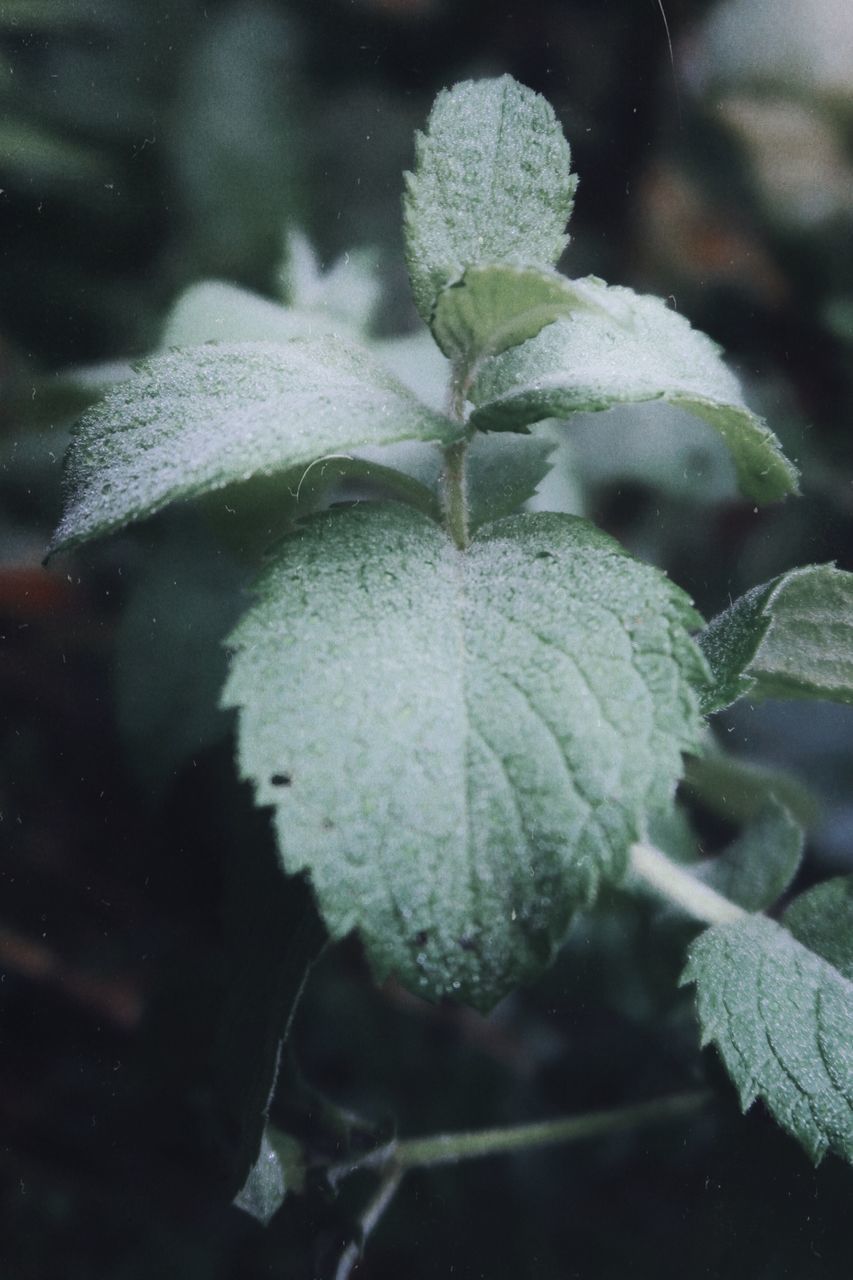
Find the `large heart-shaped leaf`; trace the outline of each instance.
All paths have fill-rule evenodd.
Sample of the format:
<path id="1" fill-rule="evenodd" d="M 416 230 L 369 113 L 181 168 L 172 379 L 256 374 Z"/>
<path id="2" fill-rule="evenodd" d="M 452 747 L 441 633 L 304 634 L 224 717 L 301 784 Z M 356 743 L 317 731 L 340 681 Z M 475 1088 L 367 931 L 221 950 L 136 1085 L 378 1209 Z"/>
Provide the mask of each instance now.
<path id="1" fill-rule="evenodd" d="M 238 707 L 240 770 L 255 783 L 258 803 L 273 806 L 280 849 L 287 870 L 309 869 L 325 920 L 335 936 L 359 929 L 378 977 L 394 971 L 413 989 L 432 996 L 451 995 L 485 1007 L 547 964 L 575 908 L 591 900 L 602 877 L 620 878 L 645 814 L 668 803 L 681 769 L 681 750 L 697 743 L 700 723 L 694 686 L 707 677 L 687 629 L 697 622 L 685 596 L 659 572 L 630 558 L 615 542 L 581 519 L 547 514 L 509 517 L 486 527 L 462 553 L 438 525 L 407 508 L 392 505 L 346 509 L 316 518 L 283 543 L 258 583 L 258 600 L 230 639 L 235 651 L 223 703 Z"/>
<path id="2" fill-rule="evenodd" d="M 115 387 L 79 421 L 67 462 L 67 506 L 51 547 L 52 553 L 152 514 L 172 501 L 206 493 L 254 476 L 299 471 L 327 455 L 409 439 L 448 442 L 458 437 L 462 428 L 424 406 L 362 347 L 330 337 L 281 343 L 237 343 L 178 349 L 143 362 L 136 377 Z"/>

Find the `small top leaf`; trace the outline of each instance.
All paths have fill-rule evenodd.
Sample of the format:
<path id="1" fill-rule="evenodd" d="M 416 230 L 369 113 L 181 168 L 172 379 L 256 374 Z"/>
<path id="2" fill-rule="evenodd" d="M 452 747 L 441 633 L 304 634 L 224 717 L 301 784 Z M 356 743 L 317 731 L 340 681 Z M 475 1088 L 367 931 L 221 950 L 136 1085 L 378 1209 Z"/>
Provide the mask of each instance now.
<path id="1" fill-rule="evenodd" d="M 815 698 L 853 704 L 853 574 L 825 565 L 795 569 L 749 591 L 707 625 L 698 638 L 714 677 L 705 699 L 705 712 L 717 711 L 747 694 L 753 698 Z"/>
<path id="2" fill-rule="evenodd" d="M 744 1110 L 760 1096 L 779 1124 L 804 1145 L 816 1162 L 830 1149 L 853 1164 L 853 982 L 835 967 L 795 939 L 787 930 L 765 917 L 753 916 L 707 929 L 692 945 L 682 982 L 694 982 L 703 1043 L 714 1042 L 738 1091 Z"/>
<path id="3" fill-rule="evenodd" d="M 546 325 L 584 305 L 583 293 L 570 280 L 554 271 L 500 264 L 468 268 L 460 279 L 442 291 L 437 300 L 432 319 L 432 331 L 438 345 L 448 358 L 470 370 L 478 360 L 496 354 L 536 336 Z"/>
<path id="4" fill-rule="evenodd" d="M 571 172 L 570 149 L 549 102 L 507 75 L 497 79 L 462 83 L 438 95 L 424 134 L 417 134 L 415 171 L 407 174 L 404 205 L 407 259 L 416 306 L 428 323 L 439 294 L 467 268 L 479 263 L 503 263 L 548 268 L 554 265 L 568 242 L 565 229 L 571 210 L 577 180 Z"/>
<path id="5" fill-rule="evenodd" d="M 339 339 L 328 338 L 277 343 L 225 344 L 175 350 L 143 362 L 135 378 L 112 389 L 77 425 L 67 462 L 68 503 L 49 552 L 66 548 L 152 514 L 174 500 L 203 494 L 253 476 L 300 470 L 329 454 L 404 440 L 454 440 L 462 429 L 421 404 L 364 349 Z"/>
<path id="6" fill-rule="evenodd" d="M 259 803 L 273 806 L 280 849 L 288 871 L 309 870 L 326 924 L 335 937 L 359 928 L 377 977 L 392 971 L 420 995 L 456 997 L 484 1008 L 547 965 L 574 909 L 590 902 L 602 877 L 620 878 L 645 814 L 668 803 L 681 769 L 681 751 L 696 743 L 700 726 L 694 687 L 704 668 L 687 630 L 696 622 L 688 601 L 660 572 L 635 561 L 587 521 L 550 514 L 513 516 L 487 526 L 462 553 L 440 526 L 405 507 L 363 505 L 316 517 L 283 543 L 258 582 L 258 600 L 230 637 L 235 653 L 222 702 L 239 708 L 239 757 L 242 774 L 254 782 Z"/>
<path id="7" fill-rule="evenodd" d="M 741 490 L 758 501 L 772 501 L 796 489 L 796 470 L 783 456 L 775 436 L 744 404 L 737 381 L 723 363 L 717 345 L 659 299 L 591 279 L 571 282 L 584 304 L 568 316 L 560 318 L 520 346 L 485 361 L 471 388 L 470 398 L 476 407 L 471 424 L 482 430 L 519 430 L 546 417 L 565 417 L 573 412 L 603 410 L 620 403 L 662 400 L 694 413 L 719 431 L 732 454 Z"/>

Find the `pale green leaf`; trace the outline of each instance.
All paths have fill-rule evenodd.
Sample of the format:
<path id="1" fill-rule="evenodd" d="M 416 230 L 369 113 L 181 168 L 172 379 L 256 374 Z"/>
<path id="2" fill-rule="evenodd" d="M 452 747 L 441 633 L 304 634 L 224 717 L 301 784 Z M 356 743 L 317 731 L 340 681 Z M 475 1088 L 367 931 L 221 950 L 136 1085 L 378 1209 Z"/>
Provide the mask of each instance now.
<path id="1" fill-rule="evenodd" d="M 687 410 L 708 422 L 721 434 L 732 454 L 741 490 L 758 501 L 775 500 L 796 489 L 796 471 L 784 457 L 772 432 L 743 402 L 738 382 L 721 360 L 718 347 L 660 299 L 591 279 L 573 283 L 584 290 L 585 307 L 555 321 L 528 342 L 485 361 L 469 393 L 476 408 L 470 421 L 483 430 L 519 430 L 546 417 L 564 417 L 578 411 L 604 410 L 624 402 L 660 400 Z"/>
<path id="2" fill-rule="evenodd" d="M 249 1174 L 245 1184 L 234 1199 L 234 1205 L 267 1226 L 283 1203 L 287 1194 L 302 1192 L 305 1184 L 304 1154 L 300 1143 L 290 1135 L 267 1125 L 263 1132 L 259 1155 Z"/>
<path id="3" fill-rule="evenodd" d="M 166 321 L 160 344 L 161 348 L 188 347 L 210 342 L 287 342 L 295 338 L 316 338 L 329 334 L 346 332 L 345 326 L 325 312 L 288 308 L 232 284 L 211 280 L 195 284 L 180 295 Z"/>
<path id="4" fill-rule="evenodd" d="M 279 272 L 279 282 L 284 296 L 292 308 L 324 315 L 343 324 L 357 334 L 367 334 L 373 326 L 381 294 L 381 286 L 377 271 L 377 253 L 367 249 L 358 249 L 347 252 L 324 272 L 308 239 L 302 233 L 293 232 L 288 236 L 286 259 Z"/>
<path id="5" fill-rule="evenodd" d="M 681 769 L 680 752 L 696 742 L 700 726 L 693 684 L 707 677 L 687 629 L 696 623 L 687 599 L 656 570 L 632 560 L 616 543 L 583 520 L 555 515 L 514 516 L 490 525 L 461 553 L 442 529 L 409 508 L 358 506 L 317 517 L 284 543 L 258 582 L 258 600 L 230 638 L 235 654 L 222 701 L 239 709 L 239 762 L 261 805 L 272 805 L 283 863 L 289 871 L 309 870 L 327 926 L 336 937 L 358 928 L 378 978 L 395 971 L 413 990 L 435 997 L 448 994 L 484 1007 L 544 967 L 561 941 L 573 909 L 592 900 L 601 877 L 620 878 L 645 812 L 667 805 Z"/>
<path id="6" fill-rule="evenodd" d="M 816 1161 L 830 1149 L 853 1163 L 853 982 L 773 921 L 759 915 L 711 927 L 693 943 L 682 982 L 694 983 L 703 1044 L 714 1042 L 738 1091 L 744 1111 L 760 1097 L 779 1124 L 802 1143 Z"/>
<path id="7" fill-rule="evenodd" d="M 803 831 L 783 806 L 772 798 L 730 845 L 718 856 L 704 862 L 696 870 L 696 874 L 719 893 L 749 911 L 763 910 L 775 904 L 794 879 L 800 864 L 803 847 Z"/>
<path id="8" fill-rule="evenodd" d="M 424 403 L 437 411 L 443 411 L 446 405 L 451 372 L 451 365 L 438 349 L 428 330 L 423 329 L 416 333 L 400 337 L 374 342 L 372 348 L 386 366 Z"/>
<path id="9" fill-rule="evenodd" d="M 699 637 L 714 677 L 705 699 L 706 712 L 718 710 L 748 694 L 751 698 L 815 698 L 853 704 L 853 574 L 825 565 L 795 569 L 749 591 L 707 625 Z"/>
<path id="10" fill-rule="evenodd" d="M 470 442 L 466 458 L 466 471 L 468 487 L 468 520 L 472 530 L 513 512 L 536 494 L 540 483 L 549 473 L 554 442 L 542 437 L 508 434 L 476 435 Z"/>
<path id="11" fill-rule="evenodd" d="M 558 317 L 583 306 L 582 294 L 574 288 L 574 283 L 556 272 L 501 264 L 469 267 L 460 279 L 443 290 L 437 299 L 432 319 L 432 330 L 439 347 L 448 358 L 469 368 L 479 359 L 500 353 L 533 337 Z"/>
<path id="12" fill-rule="evenodd" d="M 67 506 L 50 550 L 65 548 L 155 513 L 169 502 L 202 494 L 257 475 L 300 471 L 331 454 L 408 439 L 449 441 L 457 436 L 461 428 L 421 405 L 362 348 L 331 337 L 280 344 L 261 343 L 227 344 L 176 350 L 143 362 L 135 378 L 114 388 L 78 423 L 67 463 Z"/>
<path id="13" fill-rule="evenodd" d="M 424 134 L 417 134 L 415 172 L 407 175 L 404 207 L 408 267 L 415 300 L 422 317 L 429 323 L 438 295 L 470 266 L 481 263 L 504 263 L 550 269 L 567 244 L 565 229 L 571 211 L 577 179 L 572 175 L 570 150 L 550 103 L 507 75 L 496 79 L 464 82 L 438 95 Z"/>
<path id="14" fill-rule="evenodd" d="M 839 970 L 853 984 L 853 875 L 835 877 L 817 885 L 795 899 L 788 908 L 783 918 L 785 926 L 797 939 Z"/>

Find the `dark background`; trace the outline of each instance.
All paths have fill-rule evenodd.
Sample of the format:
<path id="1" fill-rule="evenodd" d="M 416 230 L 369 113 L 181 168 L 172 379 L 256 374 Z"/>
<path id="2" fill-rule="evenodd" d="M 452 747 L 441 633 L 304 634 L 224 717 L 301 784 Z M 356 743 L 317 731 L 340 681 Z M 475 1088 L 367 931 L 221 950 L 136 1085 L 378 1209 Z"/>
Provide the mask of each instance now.
<path id="1" fill-rule="evenodd" d="M 441 0 L 6 1 L 0 12 L 0 1238 L 2 1276 L 15 1280 L 330 1276 L 367 1183 L 335 1202 L 318 1180 L 288 1202 L 267 1231 L 229 1205 L 236 1120 L 217 1092 L 242 1097 L 265 1078 L 270 1000 L 283 1004 L 321 936 L 306 887 L 278 875 L 267 821 L 233 778 L 228 721 L 212 711 L 219 674 L 215 645 L 199 661 L 191 637 L 224 634 L 247 575 L 192 512 L 164 518 L 43 570 L 40 559 L 61 504 L 60 477 L 68 423 L 88 394 L 63 371 L 144 353 L 156 343 L 166 310 L 186 284 L 212 275 L 272 293 L 285 231 L 302 227 L 326 264 L 356 245 L 377 248 L 383 281 L 380 333 L 415 329 L 402 258 L 400 176 L 437 89 L 463 77 L 508 71 L 551 99 L 570 139 L 581 181 L 565 268 L 660 294 L 718 340 L 803 472 L 803 499 L 758 512 L 716 483 L 715 454 L 650 456 L 626 437 L 588 436 L 575 476 L 588 514 L 672 574 L 710 615 L 747 587 L 796 564 L 833 559 L 850 569 L 853 520 L 853 80 L 851 23 L 844 0 L 740 0 L 740 25 L 701 0 L 666 3 L 673 53 L 655 0 L 529 0 L 519 5 Z M 336 1152 L 398 1126 L 402 1134 L 513 1122 L 650 1098 L 710 1081 L 718 1099 L 704 1117 L 594 1143 L 410 1177 L 369 1245 L 359 1276 L 796 1278 L 849 1276 L 851 1173 L 831 1158 L 819 1169 L 756 1108 L 744 1119 L 711 1054 L 699 1056 L 689 999 L 675 988 L 684 938 L 655 912 L 618 901 L 579 929 L 550 975 L 505 1002 L 490 1019 L 373 986 L 355 942 L 327 951 L 312 971 L 272 1115 L 316 1151 Z M 739 709 L 719 729 L 727 749 L 793 770 L 819 803 L 800 884 L 851 868 L 853 732 L 850 710 L 805 703 Z M 716 848 L 730 828 L 699 811 L 704 848 Z"/>

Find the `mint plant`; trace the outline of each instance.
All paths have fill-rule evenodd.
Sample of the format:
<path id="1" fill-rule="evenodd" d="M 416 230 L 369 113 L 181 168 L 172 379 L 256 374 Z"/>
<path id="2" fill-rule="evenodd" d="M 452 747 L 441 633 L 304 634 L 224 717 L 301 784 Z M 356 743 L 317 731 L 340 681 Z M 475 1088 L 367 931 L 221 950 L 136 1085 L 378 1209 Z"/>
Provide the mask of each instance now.
<path id="1" fill-rule="evenodd" d="M 550 468 L 554 442 L 530 429 L 554 418 L 570 436 L 573 414 L 661 400 L 696 415 L 720 434 L 732 456 L 742 492 L 758 504 L 797 492 L 797 472 L 764 422 L 750 410 L 715 344 L 659 299 L 558 272 L 577 183 L 568 146 L 549 104 L 508 77 L 459 85 L 438 97 L 405 184 L 405 233 L 412 294 L 432 337 L 371 342 L 364 334 L 375 297 L 353 263 L 319 277 L 297 242 L 300 286 L 289 309 L 210 281 L 178 301 L 161 350 L 110 391 L 78 423 L 67 461 L 67 504 L 50 553 L 108 534 L 180 500 L 206 498 L 249 505 L 266 549 L 249 605 L 229 639 L 230 665 L 221 704 L 237 711 L 237 765 L 262 807 L 271 809 L 283 869 L 308 876 L 331 938 L 358 932 L 377 981 L 393 975 L 421 997 L 458 1000 L 485 1010 L 550 964 L 575 914 L 592 906 L 602 888 L 658 897 L 703 928 L 688 946 L 683 982 L 694 986 L 702 1042 L 715 1044 L 745 1108 L 757 1097 L 816 1160 L 829 1150 L 853 1162 L 853 876 L 821 883 L 779 910 L 799 865 L 803 833 L 786 795 L 768 793 L 729 849 L 711 861 L 660 847 L 688 755 L 691 786 L 719 766 L 706 737 L 706 720 L 738 699 L 807 697 L 853 703 L 853 576 L 826 565 L 797 568 L 753 590 L 706 625 L 682 590 L 582 517 L 522 509 Z M 379 1210 L 408 1166 L 573 1135 L 574 1129 L 497 1140 L 390 1144 L 370 1164 L 383 1173 Z M 263 1168 L 242 1201 L 265 1218 L 291 1182 L 268 1134 L 256 1131 L 251 1160 L 263 1149 Z M 348 275 L 359 287 L 335 296 Z"/>

